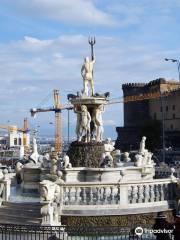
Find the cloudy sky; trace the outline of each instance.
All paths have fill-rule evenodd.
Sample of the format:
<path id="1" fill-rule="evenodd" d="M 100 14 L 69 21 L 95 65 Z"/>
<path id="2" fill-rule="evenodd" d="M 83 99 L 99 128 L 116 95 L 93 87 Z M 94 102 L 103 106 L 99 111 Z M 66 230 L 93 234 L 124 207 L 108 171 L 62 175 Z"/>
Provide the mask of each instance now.
<path id="1" fill-rule="evenodd" d="M 40 124 L 40 134 L 53 134 L 53 126 L 48 123 L 55 119 L 52 113 L 40 113 L 35 120 L 30 117 L 29 109 L 33 107 L 46 107 L 52 105 L 52 92 L 54 88 L 60 90 L 62 103 L 67 103 L 66 95 L 82 89 L 82 81 L 80 70 L 84 57 L 90 54 L 90 49 L 87 42 L 88 36 L 96 36 L 95 54 L 97 59 L 94 71 L 95 85 L 95 90 L 101 92 L 110 91 L 112 100 L 122 96 L 121 85 L 127 82 L 146 82 L 161 77 L 172 79 L 178 79 L 177 68 L 175 64 L 163 61 L 165 57 L 174 58 L 180 58 L 180 33 L 179 29 L 180 15 L 180 0 L 174 0 L 59 0 L 0 0 L 0 102 L 0 114 L 1 124 L 7 124 L 7 122 L 21 126 L 24 117 L 28 117 L 32 128 Z M 106 108 L 104 119 L 106 134 L 116 138 L 115 127 L 123 125 L 123 112 L 121 103 Z M 67 112 L 63 112 L 63 136 L 67 137 Z M 71 136 L 75 135 L 73 130 L 75 123 L 75 117 L 71 112 Z"/>

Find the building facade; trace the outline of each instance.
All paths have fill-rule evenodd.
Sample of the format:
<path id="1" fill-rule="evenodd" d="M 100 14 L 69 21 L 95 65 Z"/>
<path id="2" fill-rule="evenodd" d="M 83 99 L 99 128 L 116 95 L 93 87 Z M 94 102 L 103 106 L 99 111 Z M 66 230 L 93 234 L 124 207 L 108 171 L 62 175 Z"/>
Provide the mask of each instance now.
<path id="1" fill-rule="evenodd" d="M 163 78 L 161 78 L 148 82 L 150 83 L 130 83 L 122 85 L 124 99 L 130 97 L 136 99 L 135 97 L 139 96 L 148 96 L 150 97 L 140 101 L 130 101 L 124 102 L 124 127 L 117 127 L 116 130 L 118 135 L 116 143 L 116 147 L 125 150 L 129 150 L 137 149 L 140 140 L 142 136 L 141 131 L 147 122 L 151 120 L 159 120 L 161 123 L 164 122 L 165 140 L 167 148 L 168 146 L 176 147 L 180 147 L 180 86 L 180 82 L 172 81 L 168 81 Z M 150 98 L 151 94 L 155 94 L 160 95 L 155 98 Z"/>

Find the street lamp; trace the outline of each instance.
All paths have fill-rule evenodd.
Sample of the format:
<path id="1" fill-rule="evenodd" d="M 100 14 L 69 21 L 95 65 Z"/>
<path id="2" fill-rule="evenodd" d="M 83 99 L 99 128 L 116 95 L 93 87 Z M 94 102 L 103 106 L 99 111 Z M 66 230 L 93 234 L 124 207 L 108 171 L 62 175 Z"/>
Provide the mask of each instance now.
<path id="1" fill-rule="evenodd" d="M 170 61 L 174 63 L 177 63 L 178 68 L 179 80 L 180 82 L 180 61 L 177 59 L 171 59 L 165 58 L 165 61 Z"/>

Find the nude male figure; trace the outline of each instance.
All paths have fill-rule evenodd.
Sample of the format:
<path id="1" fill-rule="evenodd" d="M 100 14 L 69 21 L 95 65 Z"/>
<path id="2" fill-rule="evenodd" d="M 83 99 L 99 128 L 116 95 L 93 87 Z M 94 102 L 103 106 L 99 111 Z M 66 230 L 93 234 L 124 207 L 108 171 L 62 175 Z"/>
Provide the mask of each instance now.
<path id="1" fill-rule="evenodd" d="M 95 57 L 93 57 L 93 60 L 90 60 L 88 56 L 87 58 L 86 56 L 84 64 L 82 65 L 81 72 L 82 78 L 83 76 L 84 89 L 83 91 L 85 95 L 89 96 L 89 86 L 90 84 L 91 96 L 95 95 L 94 94 L 94 90 L 93 73 L 93 68 L 95 61 Z"/>

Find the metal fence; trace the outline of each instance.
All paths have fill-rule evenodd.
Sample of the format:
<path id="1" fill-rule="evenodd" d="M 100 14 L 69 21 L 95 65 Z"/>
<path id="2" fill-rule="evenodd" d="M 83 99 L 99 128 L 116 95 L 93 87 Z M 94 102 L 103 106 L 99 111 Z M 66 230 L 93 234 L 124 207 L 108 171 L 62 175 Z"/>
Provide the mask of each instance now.
<path id="1" fill-rule="evenodd" d="M 18 225 L 0 224 L 0 240 L 137 240 L 155 240 L 156 236 L 151 233 L 144 233 L 141 235 L 136 235 L 134 230 L 127 227 L 91 227 L 85 226 L 87 227 L 82 227 L 76 228 L 78 227 L 58 226 L 40 226 Z M 174 239 L 173 235 L 169 235 L 169 238 L 164 238 L 172 240 Z"/>

